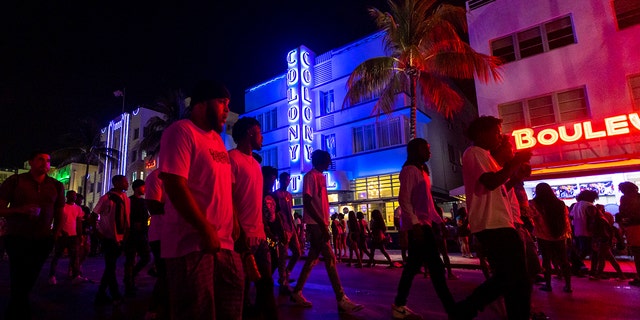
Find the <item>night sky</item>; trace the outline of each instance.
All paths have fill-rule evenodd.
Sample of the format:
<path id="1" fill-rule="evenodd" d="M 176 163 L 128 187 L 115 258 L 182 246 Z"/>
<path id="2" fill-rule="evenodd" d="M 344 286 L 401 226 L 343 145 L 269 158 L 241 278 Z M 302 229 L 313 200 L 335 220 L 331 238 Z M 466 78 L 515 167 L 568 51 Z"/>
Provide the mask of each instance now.
<path id="1" fill-rule="evenodd" d="M 365 10 L 371 6 L 388 11 L 385 0 L 327 0 L 317 1 L 295 0 L 247 1 L 240 0 L 224 1 L 215 0 L 192 4 L 156 2 L 149 6 L 132 1 L 75 1 L 45 2 L 13 1 L 3 4 L 0 15 L 2 33 L 0 43 L 0 167 L 20 166 L 32 149 L 55 150 L 61 146 L 60 136 L 70 131 L 77 119 L 89 116 L 105 125 L 121 112 L 122 100 L 113 96 L 113 91 L 126 88 L 126 111 L 130 111 L 139 105 L 151 103 L 169 89 L 182 88 L 188 93 L 197 79 L 210 78 L 224 81 L 232 92 L 231 109 L 241 114 L 244 109 L 244 90 L 286 72 L 285 53 L 302 44 L 319 54 L 340 47 L 376 31 L 376 26 Z"/>

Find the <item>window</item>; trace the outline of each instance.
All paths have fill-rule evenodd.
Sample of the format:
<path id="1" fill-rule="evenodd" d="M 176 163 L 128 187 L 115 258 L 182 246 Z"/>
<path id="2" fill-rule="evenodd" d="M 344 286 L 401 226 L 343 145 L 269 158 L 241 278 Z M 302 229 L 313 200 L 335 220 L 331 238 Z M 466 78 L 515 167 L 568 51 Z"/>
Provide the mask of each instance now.
<path id="1" fill-rule="evenodd" d="M 616 18 L 618 25 L 618 29 L 624 29 L 630 27 L 634 25 L 640 24 L 640 2 L 637 0 L 614 0 L 613 3 Z"/>
<path id="2" fill-rule="evenodd" d="M 515 61 L 516 59 L 514 48 L 513 40 L 512 36 L 502 38 L 498 39 L 491 42 L 492 54 L 497 57 L 501 58 L 504 62 L 508 62 Z"/>
<path id="3" fill-rule="evenodd" d="M 539 26 L 531 29 L 520 32 L 517 34 L 518 42 L 519 46 L 520 58 L 523 58 L 535 55 L 544 52 L 544 50 L 542 42 L 542 38 Z"/>
<path id="4" fill-rule="evenodd" d="M 634 107 L 634 110 L 640 110 L 640 74 L 632 76 L 629 77 L 629 86 L 630 84 L 632 102 Z"/>
<path id="5" fill-rule="evenodd" d="M 575 38 L 573 34 L 571 19 L 569 16 L 563 18 L 552 21 L 545 24 L 546 35 L 548 44 L 549 50 L 552 50 L 564 46 L 575 43 Z"/>
<path id="6" fill-rule="evenodd" d="M 138 152 L 137 150 L 133 150 L 131 154 L 131 161 L 132 163 L 136 161 L 137 159 Z"/>
<path id="7" fill-rule="evenodd" d="M 534 26 L 526 30 L 490 41 L 491 44 L 492 55 L 500 58 L 505 62 L 515 61 L 575 43 L 576 41 L 573 29 L 571 16 L 566 16 L 538 25 Z"/>
<path id="8" fill-rule="evenodd" d="M 336 141 L 335 134 L 332 134 L 328 135 L 324 135 L 322 136 L 323 150 L 327 151 L 330 155 L 332 159 L 336 159 Z"/>
<path id="9" fill-rule="evenodd" d="M 584 88 L 580 88 L 557 92 L 542 96 L 519 101 L 498 105 L 499 116 L 503 119 L 503 132 L 508 132 L 528 126 L 533 127 L 549 125 L 560 122 L 564 123 L 584 119 L 589 117 L 587 102 Z"/>
<path id="10" fill-rule="evenodd" d="M 407 132 L 408 125 L 403 126 L 402 117 L 398 117 L 392 119 L 359 127 L 353 128 L 353 141 L 354 153 L 378 149 L 392 146 L 402 144 L 407 140 Z"/>
<path id="11" fill-rule="evenodd" d="M 448 144 L 448 154 L 450 163 L 454 164 L 461 165 L 461 158 L 460 154 L 453 145 Z"/>
<path id="12" fill-rule="evenodd" d="M 330 90 L 326 92 L 321 91 L 320 94 L 320 103 L 321 115 L 326 115 L 331 113 L 335 111 L 334 92 L 334 90 Z"/>
<path id="13" fill-rule="evenodd" d="M 261 114 L 256 115 L 256 120 L 260 123 L 261 129 L 262 132 L 266 132 L 274 130 L 277 128 L 277 109 L 273 109 L 271 110 Z"/>
<path id="14" fill-rule="evenodd" d="M 134 140 L 139 138 L 139 130 L 140 132 L 139 128 L 135 128 L 133 134 L 133 138 Z"/>
<path id="15" fill-rule="evenodd" d="M 350 188 L 355 191 L 355 199 L 358 200 L 370 199 L 389 198 L 395 198 L 398 196 L 400 184 L 399 181 L 399 174 L 392 175 L 382 175 L 356 179 Z"/>
<path id="16" fill-rule="evenodd" d="M 265 149 L 263 150 L 259 153 L 262 158 L 261 166 L 271 166 L 277 168 L 278 168 L 277 153 L 277 147 L 273 147 L 275 148 Z"/>
<path id="17" fill-rule="evenodd" d="M 138 173 L 139 172 L 135 171 L 132 173 L 132 180 L 130 181 L 134 181 L 137 180 Z"/>

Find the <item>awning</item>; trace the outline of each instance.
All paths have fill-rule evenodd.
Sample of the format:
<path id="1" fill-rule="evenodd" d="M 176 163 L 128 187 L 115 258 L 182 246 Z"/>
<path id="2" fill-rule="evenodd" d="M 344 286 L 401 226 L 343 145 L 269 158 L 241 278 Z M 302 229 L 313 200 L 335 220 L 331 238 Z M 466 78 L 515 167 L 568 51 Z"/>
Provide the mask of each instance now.
<path id="1" fill-rule="evenodd" d="M 465 201 L 466 200 L 464 184 L 461 186 L 460 186 L 450 190 L 449 192 L 449 196 L 461 201 Z"/>
<path id="2" fill-rule="evenodd" d="M 545 164 L 544 167 L 533 167 L 531 177 L 526 180 L 536 180 L 562 178 L 589 175 L 596 175 L 627 172 L 634 171 L 640 171 L 640 159 L 620 159 L 619 157 L 616 159 L 600 159 L 584 163 L 569 163 Z"/>

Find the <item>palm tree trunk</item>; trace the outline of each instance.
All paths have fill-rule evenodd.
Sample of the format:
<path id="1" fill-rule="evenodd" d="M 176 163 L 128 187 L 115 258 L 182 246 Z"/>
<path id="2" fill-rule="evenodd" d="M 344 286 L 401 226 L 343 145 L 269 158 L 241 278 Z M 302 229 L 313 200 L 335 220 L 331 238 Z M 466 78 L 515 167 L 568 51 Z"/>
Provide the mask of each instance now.
<path id="1" fill-rule="evenodd" d="M 85 165 L 86 165 L 84 178 L 83 181 L 84 185 L 83 186 L 83 195 L 85 203 L 86 206 L 87 196 L 87 183 L 89 172 L 89 161 L 86 161 Z"/>
<path id="2" fill-rule="evenodd" d="M 410 89 L 411 99 L 410 122 L 410 139 L 416 139 L 416 133 L 417 111 L 417 100 L 416 96 L 417 92 L 417 75 L 410 75 Z"/>

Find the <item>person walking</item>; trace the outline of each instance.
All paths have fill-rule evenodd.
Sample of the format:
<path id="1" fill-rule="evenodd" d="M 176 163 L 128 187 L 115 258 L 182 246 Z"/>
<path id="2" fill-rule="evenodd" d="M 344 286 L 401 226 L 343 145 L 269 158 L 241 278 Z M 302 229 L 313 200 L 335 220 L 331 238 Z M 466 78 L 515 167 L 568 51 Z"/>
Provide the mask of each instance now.
<path id="1" fill-rule="evenodd" d="M 463 177 L 471 232 L 476 236 L 486 254 L 488 262 L 493 272 L 489 279 L 475 289 L 470 296 L 458 303 L 455 308 L 454 317 L 463 319 L 474 317 L 485 306 L 502 295 L 504 299 L 508 319 L 526 319 L 530 318 L 531 302 L 531 284 L 526 265 L 524 243 L 515 228 L 513 207 L 519 204 L 511 202 L 507 187 L 509 181 L 514 175 L 531 157 L 531 152 L 518 152 L 501 167 L 491 155 L 489 151 L 499 147 L 502 138 L 501 127 L 502 120 L 491 116 L 482 116 L 472 121 L 467 130 L 467 137 L 474 143 L 463 153 Z"/>
<path id="2" fill-rule="evenodd" d="M 331 162 L 331 158 L 328 152 L 321 150 L 316 150 L 311 154 L 313 168 L 303 176 L 303 202 L 304 214 L 303 219 L 307 226 L 307 239 L 310 244 L 309 253 L 291 297 L 291 301 L 300 306 L 307 307 L 312 307 L 312 303 L 302 295 L 302 291 L 313 267 L 318 263 L 320 253 L 323 256 L 327 273 L 334 291 L 338 306 L 338 312 L 355 312 L 361 310 L 365 307 L 351 301 L 344 292 L 336 267 L 336 259 L 330 244 L 329 225 L 329 204 L 325 177 L 323 172 L 327 170 Z"/>
<path id="3" fill-rule="evenodd" d="M 386 234 L 387 228 L 384 222 L 381 211 L 377 209 L 372 211 L 371 220 L 370 224 L 371 224 L 370 230 L 372 235 L 371 250 L 371 255 L 369 260 L 368 265 L 372 267 L 375 266 L 375 262 L 374 258 L 376 248 L 380 251 L 386 259 L 389 264 L 388 268 L 393 268 L 393 264 L 389 255 L 386 250 L 385 246 L 388 242 L 387 233 Z"/>
<path id="4" fill-rule="evenodd" d="M 407 145 L 407 157 L 400 173 L 400 190 L 398 199 L 401 207 L 401 227 L 407 231 L 409 241 L 407 262 L 403 269 L 392 308 L 393 318 L 398 319 L 421 317 L 407 307 L 407 301 L 414 277 L 419 273 L 422 266 L 427 265 L 435 291 L 448 315 L 453 312 L 454 300 L 446 282 L 444 265 L 440 257 L 432 227 L 433 223 L 443 223 L 436 210 L 431 192 L 431 181 L 426 163 L 431 157 L 430 147 L 427 141 L 421 138 L 417 138 L 410 141 Z"/>
<path id="5" fill-rule="evenodd" d="M 95 304 L 108 304 L 112 302 L 118 305 L 122 300 L 122 296 L 119 289 L 116 277 L 116 264 L 117 260 L 122 253 L 123 243 L 129 234 L 130 220 L 130 199 L 126 196 L 126 192 L 129 187 L 129 183 L 126 177 L 121 175 L 115 175 L 112 179 L 113 188 L 99 199 L 97 204 L 93 211 L 99 216 L 97 227 L 98 234 L 101 239 L 102 249 L 104 256 L 105 266 L 98 290 L 95 300 Z M 106 292 L 108 288 L 110 295 L 109 297 Z"/>
<path id="6" fill-rule="evenodd" d="M 232 176 L 229 156 L 221 136 L 229 110 L 230 94 L 225 86 L 215 81 L 205 80 L 197 83 L 192 93 L 189 118 L 176 121 L 163 132 L 159 157 L 160 161 L 159 169 L 166 196 L 161 235 L 161 255 L 166 261 L 171 319 L 242 319 L 242 306 L 244 287 L 244 275 L 241 258 L 234 250 L 234 215 L 232 197 Z"/>
<path id="7" fill-rule="evenodd" d="M 85 279 L 81 277 L 79 267 L 79 258 L 78 254 L 79 240 L 78 236 L 81 232 L 82 221 L 84 214 L 81 208 L 75 203 L 77 194 L 74 190 L 68 190 L 66 196 L 67 200 L 60 221 L 60 226 L 54 248 L 54 255 L 51 261 L 49 275 L 49 285 L 57 285 L 56 270 L 58 261 L 66 248 L 69 256 L 69 264 L 71 272 L 70 276 L 74 283 L 79 283 L 84 281 Z"/>
<path id="8" fill-rule="evenodd" d="M 290 294 L 290 282 L 289 284 L 290 275 L 301 256 L 300 240 L 299 242 L 294 219 L 292 214 L 293 208 L 292 195 L 287 190 L 291 181 L 290 174 L 286 172 L 282 172 L 279 176 L 280 187 L 272 193 L 276 201 L 276 212 L 282 222 L 282 226 L 284 231 L 284 236 L 283 240 L 278 251 L 278 265 L 279 277 L 278 282 L 280 286 L 280 294 Z M 287 249 L 291 250 L 291 256 L 289 257 Z M 286 259 L 289 258 L 288 264 Z"/>
<path id="9" fill-rule="evenodd" d="M 146 206 L 144 197 L 145 193 L 145 184 L 144 180 L 138 179 L 132 183 L 133 195 L 129 197 L 131 205 L 130 228 L 130 233 L 124 245 L 125 261 L 124 275 L 125 291 L 125 295 L 134 295 L 137 290 L 135 283 L 135 278 L 140 271 L 150 262 L 150 252 L 148 236 L 148 224 L 150 216 L 149 212 Z M 136 264 L 136 255 L 139 259 Z"/>
<path id="10" fill-rule="evenodd" d="M 30 154 L 28 161 L 30 169 L 25 173 L 12 175 L 0 185 L 0 216 L 5 218 L 7 231 L 4 241 L 7 254 L 9 258 L 9 270 L 10 292 L 8 304 L 5 314 L 5 319 L 31 319 L 29 296 L 41 270 L 54 244 L 54 239 L 58 233 L 65 203 L 64 188 L 62 184 L 48 175 L 50 168 L 50 154 L 43 151 L 35 151 Z M 51 228 L 53 223 L 53 232 Z"/>
<path id="11" fill-rule="evenodd" d="M 618 188 L 623 194 L 620 200 L 620 208 L 619 212 L 616 216 L 617 221 L 622 228 L 622 232 L 625 236 L 629 250 L 634 259 L 636 273 L 633 279 L 628 284 L 632 286 L 640 287 L 640 193 L 638 193 L 638 186 L 631 182 L 626 181 L 619 184 Z"/>
<path id="12" fill-rule="evenodd" d="M 540 289 L 544 291 L 552 291 L 551 280 L 552 263 L 560 267 L 565 284 L 563 292 L 572 292 L 571 281 L 571 270 L 568 258 L 566 244 L 571 235 L 571 228 L 569 220 L 568 209 L 563 201 L 559 200 L 551 187 L 546 183 L 541 183 L 536 186 L 535 191 L 536 195 L 532 201 L 531 212 L 533 220 L 535 226 L 534 231 L 542 256 L 545 283 Z"/>

